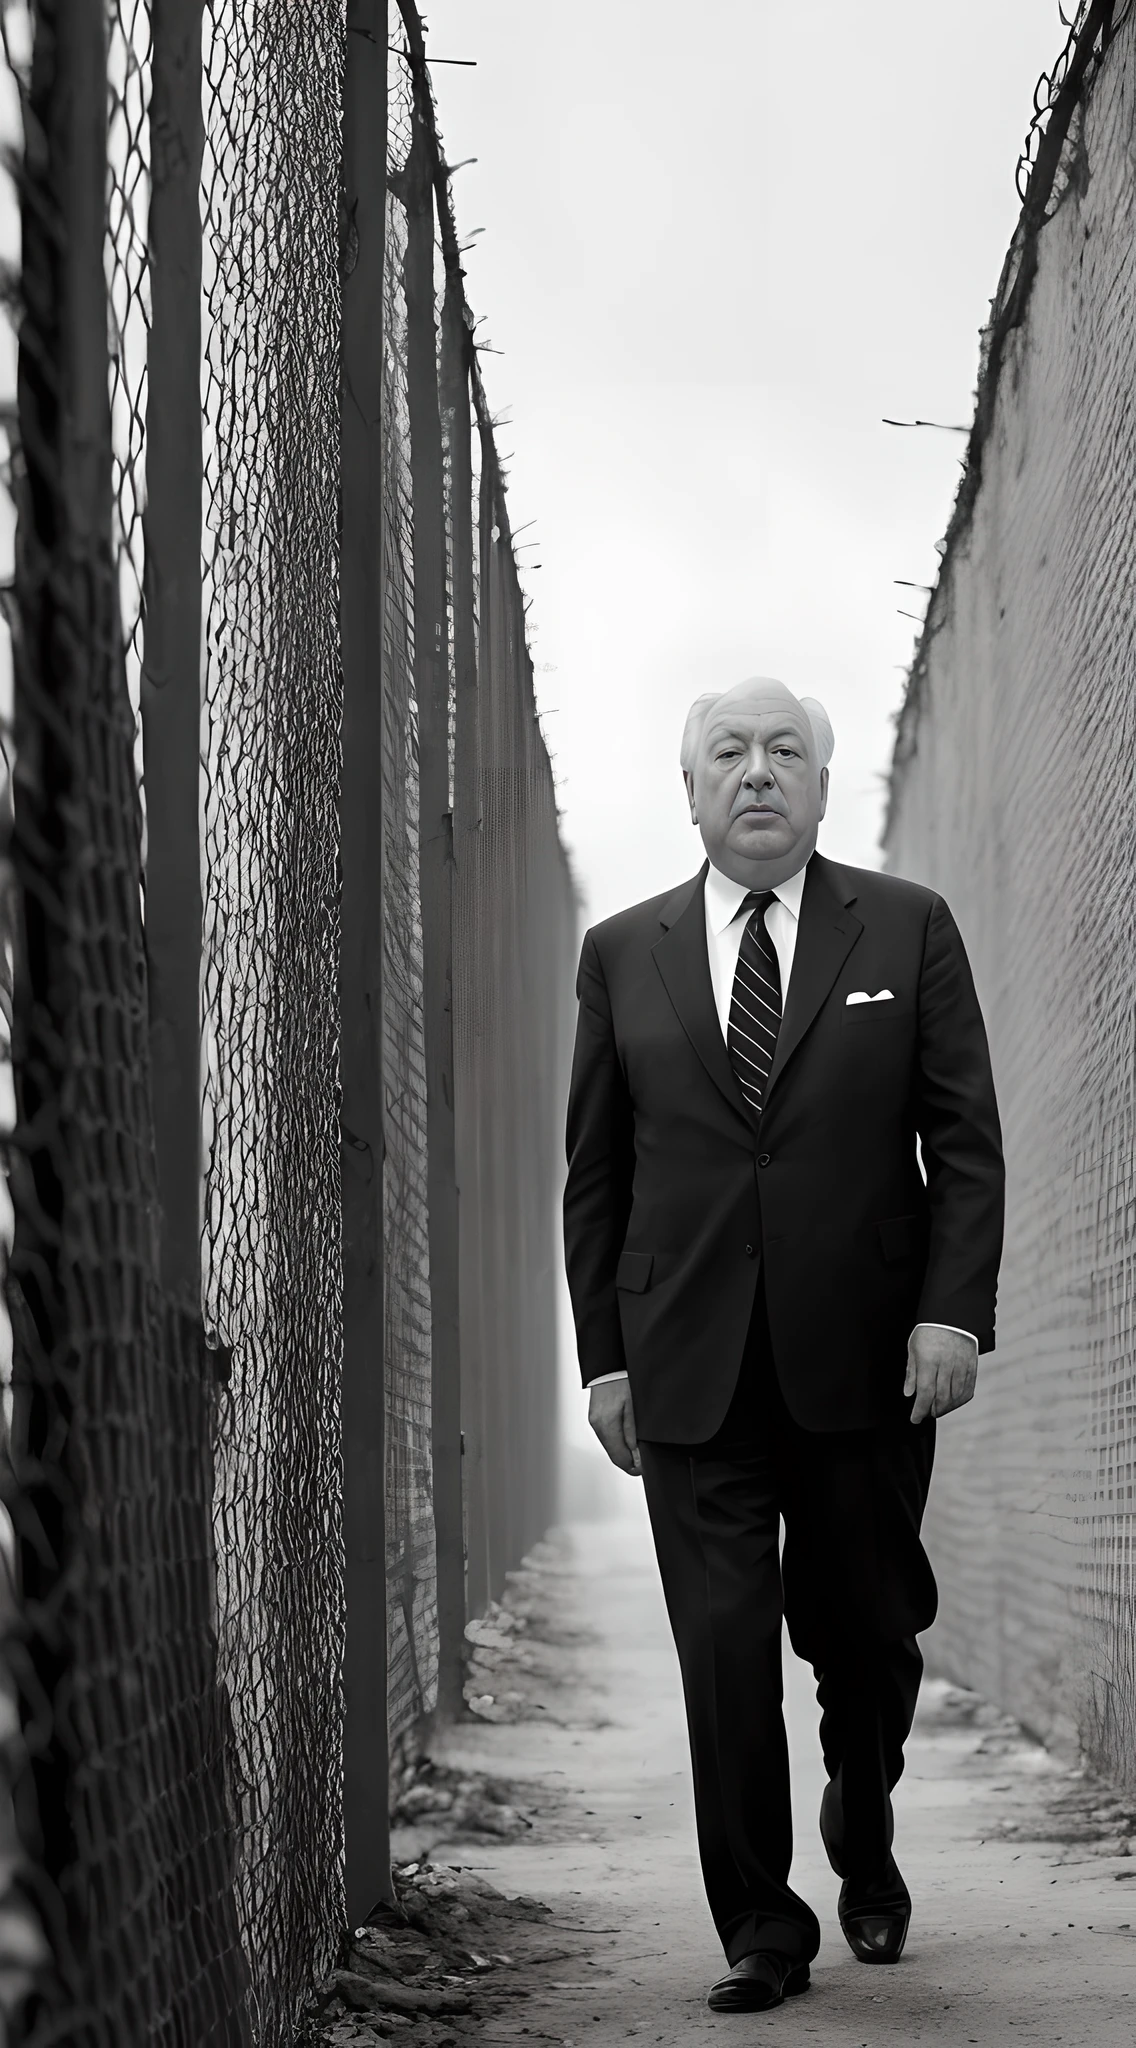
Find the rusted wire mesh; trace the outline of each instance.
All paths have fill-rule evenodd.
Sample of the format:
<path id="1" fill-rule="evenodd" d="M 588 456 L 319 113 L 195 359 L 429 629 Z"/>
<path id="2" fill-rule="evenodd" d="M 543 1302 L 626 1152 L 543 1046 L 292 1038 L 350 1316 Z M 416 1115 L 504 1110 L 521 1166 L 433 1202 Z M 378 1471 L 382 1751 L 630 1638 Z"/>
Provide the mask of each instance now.
<path id="1" fill-rule="evenodd" d="M 445 456 L 446 612 L 436 628 L 448 644 L 451 672 L 448 730 L 453 847 L 451 986 L 456 1169 L 461 1221 L 458 1258 L 467 1612 L 477 1614 L 504 1589 L 504 1577 L 556 1516 L 556 1277 L 563 1118 L 573 1030 L 577 897 L 559 836 L 554 776 L 537 717 L 523 593 L 514 556 L 505 485 L 477 360 L 442 147 L 412 9 L 403 9 L 408 33 L 397 44 L 391 87 L 391 177 L 398 190 L 413 140 L 411 84 L 416 74 L 434 184 L 439 368 Z M 390 270 L 405 246 L 399 202 Z M 397 1383 L 390 1387 L 392 1429 L 404 1396 Z M 422 1460 L 418 1497 L 423 1511 L 430 1467 Z M 391 332 L 401 333 L 402 310 L 395 305 Z M 391 1556 L 399 1555 L 399 1535 L 390 1530 Z M 400 560 L 411 559 L 404 530 Z M 413 1491 L 402 1512 L 413 1519 Z"/>
<path id="2" fill-rule="evenodd" d="M 206 11 L 204 214 L 205 378 L 204 943 L 205 1119 L 204 1302 L 206 1335 L 223 1362 L 215 1458 L 220 1672 L 233 1728 L 239 1852 L 237 1890 L 259 2039 L 278 2042 L 311 1981 L 331 1963 L 343 1918 L 340 1789 L 343 1610 L 339 1414 L 341 1272 L 337 1071 L 338 801 L 341 684 L 338 661 L 339 176 L 343 22 L 339 0 L 250 8 L 235 0 L 212 0 Z"/>
<path id="3" fill-rule="evenodd" d="M 557 1203 L 562 1157 L 562 1113 L 572 1029 L 578 902 L 558 837 L 555 782 L 536 716 L 523 596 L 516 573 L 506 501 L 484 391 L 474 377 L 478 449 L 477 687 L 457 719 L 455 790 L 457 866 L 454 966 L 455 1057 L 459 1182 L 470 1226 L 462 1244 L 462 1413 L 465 1438 L 469 1607 L 476 1614 L 503 1590 L 505 1575 L 555 1518 Z"/>
<path id="4" fill-rule="evenodd" d="M 108 162 L 106 231 L 104 251 L 107 281 L 114 527 L 129 688 L 132 702 L 137 706 L 141 649 L 143 559 L 144 451 L 147 389 L 147 339 L 149 324 L 149 256 L 147 226 L 150 142 L 151 33 L 149 0 L 110 0 L 107 16 Z"/>
<path id="5" fill-rule="evenodd" d="M 436 1560 L 431 1471 L 432 1334 L 427 1187 L 427 1106 L 423 1006 L 423 952 L 418 849 L 418 726 L 414 687 L 414 539 L 407 375 L 408 332 L 403 275 L 407 238 L 404 208 L 391 192 L 387 200 L 383 561 L 385 678 L 383 782 L 384 830 L 384 1078 L 386 1153 L 384 1180 L 388 1661 L 388 1718 L 393 1740 L 436 1704 L 437 1688 Z M 409 152 L 411 105 L 407 66 L 393 46 L 388 61 L 388 172 L 398 173 Z"/>
<path id="6" fill-rule="evenodd" d="M 344 1937 L 344 1592 L 340 1394 L 343 1367 L 339 1051 L 340 553 L 340 389 L 344 15 L 341 0 L 205 0 L 203 49 L 201 880 L 202 1113 L 202 1316 L 162 1291 L 162 1216 L 152 1114 L 144 871 L 170 829 L 158 804 L 146 811 L 140 696 L 157 605 L 145 514 L 154 497 L 148 344 L 165 258 L 148 220 L 157 153 L 150 94 L 170 63 L 172 7 L 7 0 L 6 79 L 24 106 L 19 424 L 11 482 L 20 524 L 13 604 L 17 764 L 6 955 L 13 964 L 18 1125 L 7 1156 L 17 1222 L 8 1289 L 16 1367 L 7 1482 L 23 1603 L 7 1649 L 24 1722 L 15 1757 L 34 1992 L 11 2022 L 13 2041 L 285 2048 Z M 440 755 L 455 912 L 424 911 L 420 704 L 423 443 L 411 427 L 406 202 L 387 198 L 382 433 L 383 736 L 375 790 L 382 809 L 383 1315 L 373 1354 L 384 1381 L 388 1730 L 367 1731 L 382 1786 L 389 1738 L 411 1737 L 439 1698 L 441 1564 L 465 1614 L 462 1500 L 436 1513 L 440 1402 L 434 1302 L 459 1274 L 434 1272 L 429 1130 L 456 1117 L 460 1187 L 460 1353 L 442 1359 L 467 1434 L 468 1612 L 480 1609 L 554 1515 L 555 1230 L 576 912 L 538 723 L 504 490 L 474 353 L 416 15 L 415 55 L 392 33 L 389 139 L 392 188 L 407 163 L 416 76 L 427 123 L 443 357 L 413 368 L 445 453 L 437 646 L 445 650 Z M 452 1040 L 456 1081 L 432 1090 L 428 1054 Z M 449 962 L 430 999 L 426 933 Z"/>
<path id="7" fill-rule="evenodd" d="M 14 1532 L 23 1609 L 5 1647 L 22 1711 L 16 1802 L 27 1861 L 22 1881 L 50 1947 L 17 2023 L 19 2039 L 87 2044 L 179 2041 L 187 2013 L 200 2041 L 222 2041 L 242 1996 L 223 1814 L 223 1735 L 213 1669 L 209 1379 L 197 1325 L 162 1297 L 158 1279 L 134 717 L 126 682 L 121 565 L 127 517 L 115 524 L 125 470 L 112 464 L 111 403 L 122 365 L 108 350 L 103 254 L 119 264 L 113 203 L 109 244 L 89 189 L 107 131 L 103 24 L 40 0 L 32 62 L 11 36 L 5 45 L 29 140 L 19 172 L 22 238 L 18 403 L 11 467 L 18 526 L 10 609 L 15 675 L 15 802 L 10 854 L 18 890 L 13 1043 L 17 1118 L 7 1157 L 16 1221 L 7 1292 L 13 1335 L 13 1408 L 4 1487 Z"/>

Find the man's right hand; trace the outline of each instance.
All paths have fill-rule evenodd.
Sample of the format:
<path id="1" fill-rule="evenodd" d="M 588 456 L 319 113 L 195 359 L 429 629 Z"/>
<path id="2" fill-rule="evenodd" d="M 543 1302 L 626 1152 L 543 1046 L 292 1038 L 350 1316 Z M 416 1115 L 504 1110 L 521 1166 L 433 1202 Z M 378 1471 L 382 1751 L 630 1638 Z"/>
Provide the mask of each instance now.
<path id="1" fill-rule="evenodd" d="M 641 1474 L 641 1460 L 638 1448 L 629 1379 L 623 1378 L 592 1385 L 589 1396 L 589 1422 L 611 1460 L 621 1469 L 634 1476 Z"/>

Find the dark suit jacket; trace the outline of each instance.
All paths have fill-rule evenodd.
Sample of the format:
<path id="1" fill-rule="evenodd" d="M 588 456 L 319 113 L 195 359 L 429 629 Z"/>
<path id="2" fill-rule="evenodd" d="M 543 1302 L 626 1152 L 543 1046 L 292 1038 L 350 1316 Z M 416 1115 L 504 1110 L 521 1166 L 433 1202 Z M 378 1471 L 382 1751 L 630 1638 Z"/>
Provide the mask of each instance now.
<path id="1" fill-rule="evenodd" d="M 565 1251 L 583 1381 L 627 1367 L 639 1435 L 666 1442 L 703 1442 L 721 1423 L 735 1385 L 761 1270 L 774 1360 L 789 1411 L 810 1430 L 865 1428 L 909 1412 L 902 1393 L 909 1333 L 918 1320 L 959 1326 L 991 1349 L 1003 1218 L 1003 1172 L 999 1123 L 984 1027 L 961 937 L 945 903 L 931 890 L 885 874 L 840 867 L 814 853 L 807 867 L 792 974 L 762 1114 L 750 1112 L 735 1079 L 715 1009 L 707 952 L 702 871 L 674 891 L 627 909 L 585 933 L 577 983 L 580 1005 L 568 1110 Z M 895 1000 L 846 1006 L 849 991 L 888 988 Z"/>

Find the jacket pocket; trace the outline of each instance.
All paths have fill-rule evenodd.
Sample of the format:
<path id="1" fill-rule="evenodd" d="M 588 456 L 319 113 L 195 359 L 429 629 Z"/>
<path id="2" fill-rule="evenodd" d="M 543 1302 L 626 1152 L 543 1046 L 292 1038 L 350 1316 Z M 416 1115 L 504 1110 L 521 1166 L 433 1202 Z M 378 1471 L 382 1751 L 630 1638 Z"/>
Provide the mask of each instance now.
<path id="1" fill-rule="evenodd" d="M 914 1216 L 905 1216 L 877 1222 L 877 1228 L 885 1263 L 899 1263 L 910 1257 L 916 1248 L 919 1219 Z"/>
<path id="2" fill-rule="evenodd" d="M 889 1022 L 910 1021 L 912 1016 L 912 1005 L 908 1002 L 891 999 L 880 1003 L 869 1001 L 864 1003 L 844 1006 L 841 1012 L 842 1023 L 847 1027 L 879 1028 Z"/>
<path id="3" fill-rule="evenodd" d="M 645 1291 L 649 1285 L 654 1258 L 654 1254 L 629 1252 L 622 1252 L 618 1262 L 615 1283 L 617 1288 L 635 1292 Z"/>

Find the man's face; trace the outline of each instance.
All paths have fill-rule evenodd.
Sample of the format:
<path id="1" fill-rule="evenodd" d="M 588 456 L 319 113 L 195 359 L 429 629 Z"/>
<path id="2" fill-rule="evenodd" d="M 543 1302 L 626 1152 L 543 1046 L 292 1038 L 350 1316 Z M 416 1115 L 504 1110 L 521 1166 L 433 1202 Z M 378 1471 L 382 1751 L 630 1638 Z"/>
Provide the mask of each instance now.
<path id="1" fill-rule="evenodd" d="M 818 767 L 814 739 L 808 716 L 790 692 L 777 683 L 742 685 L 724 695 L 705 720 L 695 767 L 685 778 L 692 811 L 710 859 L 718 869 L 750 887 L 775 886 L 797 871 L 812 854 L 827 801 L 828 774 Z"/>

